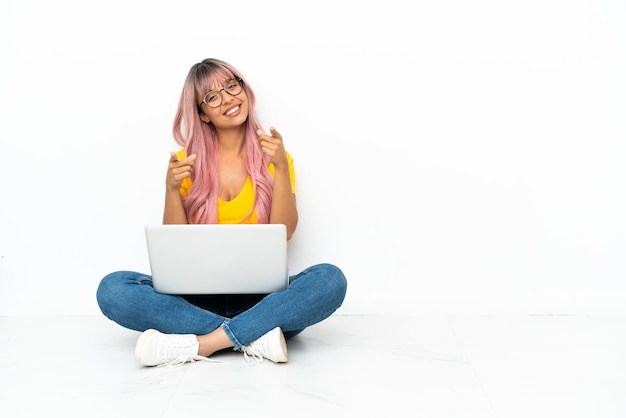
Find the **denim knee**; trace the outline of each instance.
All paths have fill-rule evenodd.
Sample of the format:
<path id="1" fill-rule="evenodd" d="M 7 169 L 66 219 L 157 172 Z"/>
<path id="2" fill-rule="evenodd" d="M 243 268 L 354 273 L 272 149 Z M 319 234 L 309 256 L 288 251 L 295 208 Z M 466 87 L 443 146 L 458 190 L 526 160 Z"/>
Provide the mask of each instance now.
<path id="1" fill-rule="evenodd" d="M 100 282 L 96 291 L 96 299 L 99 307 L 102 312 L 106 315 L 110 302 L 113 298 L 111 296 L 114 291 L 115 286 L 114 285 L 116 277 L 116 273 L 112 273 L 105 276 Z"/>
<path id="2" fill-rule="evenodd" d="M 314 270 L 319 279 L 324 282 L 326 296 L 333 299 L 337 308 L 342 304 L 347 292 L 347 280 L 344 274 L 340 268 L 332 264 L 327 263 L 324 263 L 313 266 L 309 270 Z"/>
<path id="3" fill-rule="evenodd" d="M 124 286 L 132 276 L 136 275 L 138 273 L 122 271 L 107 274 L 100 282 L 96 292 L 96 298 L 98 305 L 103 313 L 108 316 L 106 312 L 109 312 L 111 307 L 116 306 L 123 300 L 126 293 Z"/>

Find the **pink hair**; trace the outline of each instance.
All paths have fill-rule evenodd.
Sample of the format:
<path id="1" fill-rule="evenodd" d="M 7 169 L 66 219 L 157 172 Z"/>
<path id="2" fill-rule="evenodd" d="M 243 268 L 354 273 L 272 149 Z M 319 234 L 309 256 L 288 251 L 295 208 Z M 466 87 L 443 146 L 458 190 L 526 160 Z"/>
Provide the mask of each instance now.
<path id="1" fill-rule="evenodd" d="M 240 78 L 249 101 L 249 114 L 246 123 L 246 131 L 243 149 L 243 155 L 246 169 L 251 179 L 255 197 L 254 203 L 243 222 L 250 217 L 256 208 L 257 223 L 268 223 L 269 219 L 274 179 L 268 169 L 269 157 L 263 153 L 257 140 L 256 132 L 261 126 L 255 114 L 255 95 L 239 72 L 232 65 L 217 59 L 206 59 L 192 66 L 185 81 L 174 120 L 173 133 L 176 143 L 185 148 L 188 155 L 197 154 L 197 159 L 191 175 L 192 185 L 191 189 L 183 201 L 189 223 L 217 223 L 219 188 L 218 168 L 219 162 L 219 150 L 216 130 L 213 125 L 201 122 L 198 104 L 205 93 L 214 87 L 216 83 L 235 77 Z"/>

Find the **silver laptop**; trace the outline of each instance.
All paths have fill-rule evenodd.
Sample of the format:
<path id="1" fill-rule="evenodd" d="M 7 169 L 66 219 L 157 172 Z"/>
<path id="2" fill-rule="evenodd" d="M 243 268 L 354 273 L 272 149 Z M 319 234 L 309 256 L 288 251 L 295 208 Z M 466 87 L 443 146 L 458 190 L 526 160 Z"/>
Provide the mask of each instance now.
<path id="1" fill-rule="evenodd" d="M 287 238 L 285 224 L 195 224 L 193 225 L 150 225 L 144 226 L 154 290 L 160 293 L 175 294 L 265 294 L 286 289 L 288 284 Z"/>

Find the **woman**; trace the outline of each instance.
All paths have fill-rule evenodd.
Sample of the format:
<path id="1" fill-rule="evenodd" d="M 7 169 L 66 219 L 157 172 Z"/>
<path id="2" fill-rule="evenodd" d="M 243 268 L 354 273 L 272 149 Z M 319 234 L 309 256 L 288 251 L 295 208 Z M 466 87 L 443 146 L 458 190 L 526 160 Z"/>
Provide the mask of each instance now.
<path id="1" fill-rule="evenodd" d="M 177 153 L 171 153 L 166 178 L 166 191 L 163 224 L 211 223 L 280 223 L 286 226 L 288 240 L 292 237 L 298 222 L 295 194 L 295 176 L 292 157 L 285 149 L 281 135 L 272 126 L 266 134 L 255 115 L 255 95 L 241 73 L 228 63 L 217 59 L 206 59 L 191 67 L 183 87 L 173 126 L 174 140 L 183 148 Z M 219 351 L 231 348 L 261 361 L 263 357 L 279 364 L 288 360 L 286 341 L 303 331 L 307 327 L 326 319 L 340 307 L 345 297 L 347 282 L 341 270 L 332 264 L 317 264 L 289 278 L 289 289 L 267 295 L 207 295 L 181 296 L 156 293 L 153 289 L 151 277 L 141 273 L 125 271 L 114 272 L 104 277 L 97 290 L 97 301 L 104 315 L 124 327 L 142 332 L 136 344 L 135 359 L 144 367 L 204 360 Z"/>

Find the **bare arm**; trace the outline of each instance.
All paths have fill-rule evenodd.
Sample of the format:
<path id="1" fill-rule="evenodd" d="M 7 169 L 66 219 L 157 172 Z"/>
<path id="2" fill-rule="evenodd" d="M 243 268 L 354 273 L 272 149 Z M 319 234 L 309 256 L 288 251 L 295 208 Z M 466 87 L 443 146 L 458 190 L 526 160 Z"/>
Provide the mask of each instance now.
<path id="1" fill-rule="evenodd" d="M 275 177 L 272 202 L 271 207 L 270 223 L 281 223 L 285 225 L 287 229 L 287 239 L 291 238 L 297 226 L 298 218 L 295 195 L 292 193 L 288 166 L 275 167 Z"/>
<path id="2" fill-rule="evenodd" d="M 164 210 L 163 219 L 163 224 L 187 224 L 188 220 L 184 209 L 182 197 L 180 194 L 180 186 L 184 178 L 190 177 L 195 162 L 196 156 L 192 155 L 181 161 L 179 161 L 175 153 L 171 152 L 166 179 L 166 189 Z"/>
<path id="3" fill-rule="evenodd" d="M 264 152 L 268 155 L 275 169 L 273 195 L 271 207 L 270 223 L 275 224 L 281 223 L 285 225 L 287 229 L 287 239 L 290 239 L 295 231 L 298 220 L 298 215 L 295 196 L 291 188 L 288 162 L 281 135 L 277 132 L 275 128 L 271 126 L 270 131 L 271 136 L 266 134 L 260 129 L 258 133 L 261 146 Z"/>

